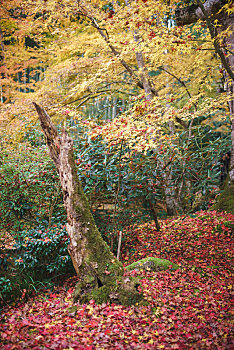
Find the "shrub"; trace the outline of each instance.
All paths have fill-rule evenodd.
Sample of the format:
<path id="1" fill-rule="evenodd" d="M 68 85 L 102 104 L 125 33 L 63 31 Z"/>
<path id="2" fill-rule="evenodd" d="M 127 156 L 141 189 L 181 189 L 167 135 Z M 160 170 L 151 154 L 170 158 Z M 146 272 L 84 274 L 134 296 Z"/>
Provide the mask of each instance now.
<path id="1" fill-rule="evenodd" d="M 65 226 L 61 227 L 54 226 L 45 232 L 44 228 L 39 226 L 37 229 L 33 229 L 21 232 L 18 236 L 16 242 L 15 247 L 18 253 L 14 260 L 15 266 L 22 270 L 30 271 L 31 275 L 42 278 L 54 276 L 56 274 L 66 273 L 72 270 L 72 263 L 67 248 L 69 241 Z"/>
<path id="2" fill-rule="evenodd" d="M 6 149 L 1 150 L 0 161 L 0 186 L 1 190 L 0 213 L 1 218 L 0 229 L 4 231 L 20 231 L 40 224 L 49 225 L 53 217 L 56 217 L 57 222 L 64 218 L 64 209 L 58 176 L 54 164 L 46 152 L 44 147 L 38 148 L 37 149 L 26 145 L 19 145 L 18 148 Z"/>
<path id="3" fill-rule="evenodd" d="M 7 297 L 12 293 L 12 284 L 10 280 L 6 277 L 0 277 L 0 299 L 2 300 Z"/>
<path id="4" fill-rule="evenodd" d="M 19 298 L 26 292 L 28 296 L 32 291 L 36 291 L 42 287 L 49 286 L 53 283 L 58 282 L 69 276 L 74 274 L 74 269 L 67 248 L 69 241 L 65 226 L 59 227 L 55 226 L 46 231 L 42 226 L 35 229 L 27 230 L 22 232 L 17 235 L 14 249 L 8 250 L 8 254 L 7 265 L 5 260 L 1 262 L 1 270 L 4 271 L 4 276 L 0 280 L 0 287 L 4 286 L 1 290 L 0 298 L 4 302 Z"/>

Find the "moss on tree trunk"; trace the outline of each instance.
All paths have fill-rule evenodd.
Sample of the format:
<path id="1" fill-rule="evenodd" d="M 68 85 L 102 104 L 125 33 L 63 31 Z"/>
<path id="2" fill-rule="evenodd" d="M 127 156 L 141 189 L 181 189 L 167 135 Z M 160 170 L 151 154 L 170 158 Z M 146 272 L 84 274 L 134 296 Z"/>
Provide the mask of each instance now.
<path id="1" fill-rule="evenodd" d="M 123 265 L 118 261 L 102 238 L 100 233 L 96 226 L 85 195 L 78 177 L 73 152 L 73 141 L 64 129 L 60 137 L 45 110 L 35 103 L 34 104 L 37 111 L 50 153 L 58 171 L 63 193 L 63 198 L 65 207 L 67 214 L 67 221 L 66 228 L 70 239 L 70 243 L 68 249 L 75 269 L 80 281 L 76 287 L 74 294 L 74 299 L 84 303 L 92 299 L 100 303 L 109 301 L 119 303 L 126 305 L 134 304 L 141 301 L 144 297 L 137 291 L 138 281 L 131 277 L 125 277 Z"/>
<path id="2" fill-rule="evenodd" d="M 222 193 L 218 196 L 217 201 L 210 209 L 213 210 L 221 211 L 225 211 L 233 214 L 234 216 L 234 181 L 231 181 L 229 175 L 225 182 L 224 188 Z"/>

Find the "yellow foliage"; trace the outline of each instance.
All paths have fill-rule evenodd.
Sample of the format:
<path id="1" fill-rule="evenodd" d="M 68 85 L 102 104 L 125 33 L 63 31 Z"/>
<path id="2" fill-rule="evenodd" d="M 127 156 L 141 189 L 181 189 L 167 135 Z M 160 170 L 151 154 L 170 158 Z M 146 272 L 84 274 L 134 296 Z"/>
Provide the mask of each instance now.
<path id="1" fill-rule="evenodd" d="M 13 42 L 4 48 L 4 60 L 1 71 L 4 76 L 1 83 L 2 94 L 10 104 L 4 106 L 0 115 L 0 124 L 4 133 L 14 129 L 19 141 L 23 132 L 21 128 L 36 122 L 37 118 L 32 107 L 32 101 L 41 102 L 54 116 L 54 120 L 65 119 L 64 108 L 72 102 L 78 108 L 68 115 L 74 119 L 80 120 L 82 102 L 91 96 L 124 94 L 127 96 L 136 95 L 132 101 L 133 109 L 124 115 L 96 130 L 92 136 L 102 134 L 111 144 L 122 138 L 128 141 L 131 147 L 145 151 L 161 142 L 169 142 L 165 137 L 165 131 L 169 135 L 168 122 L 173 122 L 177 127 L 207 113 L 211 110 L 225 108 L 226 96 L 217 93 L 217 82 L 222 80 L 222 74 L 210 35 L 202 21 L 189 26 L 179 27 L 174 25 L 172 19 L 169 26 L 166 20 L 166 15 L 173 14 L 177 1 L 172 2 L 170 6 L 164 1 L 115 1 L 113 9 L 110 2 L 99 0 L 81 0 L 77 2 L 52 0 L 43 1 L 37 0 L 17 1 L 6 1 L 5 8 L 11 9 L 19 2 L 22 16 L 19 14 L 13 18 L 1 20 L 0 25 L 6 38 L 10 38 Z M 42 65 L 47 72 L 41 81 L 28 83 L 27 88 L 35 90 L 26 94 L 26 86 L 24 81 L 17 81 L 17 74 L 25 74 L 27 67 L 36 70 Z M 158 95 L 146 104 L 144 93 L 137 84 L 145 73 Z M 36 47 L 25 46 L 26 36 L 38 43 Z M 229 28 L 219 36 L 220 44 L 225 37 L 231 35 Z M 140 67 L 136 54 L 142 54 L 144 66 Z M 231 10 L 229 3 L 223 6 L 229 14 Z M 3 17 L 7 14 L 2 8 L 0 13 Z M 223 114 L 223 109 L 218 115 Z M 178 120 L 183 122 L 178 125 Z"/>

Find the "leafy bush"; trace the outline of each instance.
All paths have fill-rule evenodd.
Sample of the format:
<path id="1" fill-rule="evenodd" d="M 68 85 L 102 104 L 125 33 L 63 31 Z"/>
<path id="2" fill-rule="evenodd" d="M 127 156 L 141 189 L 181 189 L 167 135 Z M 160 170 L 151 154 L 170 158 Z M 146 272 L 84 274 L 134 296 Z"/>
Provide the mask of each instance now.
<path id="1" fill-rule="evenodd" d="M 0 277 L 0 300 L 4 299 L 5 297 L 10 295 L 12 292 L 12 284 L 10 280 L 11 279 L 9 279 L 5 277 Z"/>
<path id="2" fill-rule="evenodd" d="M 31 275 L 40 278 L 50 277 L 55 275 L 72 271 L 72 263 L 67 249 L 68 241 L 68 236 L 64 226 L 60 228 L 55 225 L 53 227 L 46 231 L 40 226 L 36 229 L 27 230 L 20 233 L 17 238 L 15 246 L 17 253 L 18 251 L 17 257 L 14 258 L 14 264 L 21 270 L 30 271 Z"/>
<path id="3" fill-rule="evenodd" d="M 0 277 L 0 307 L 7 303 L 18 301 L 28 297 L 32 294 L 36 293 L 43 289 L 52 288 L 54 284 L 52 280 L 40 281 L 32 278 L 29 274 L 25 273 L 23 274 L 16 270 L 13 271 L 9 277 Z"/>
<path id="4" fill-rule="evenodd" d="M 83 136 L 75 144 L 76 161 L 78 168 L 78 173 L 79 177 L 82 182 L 84 190 L 93 208 L 98 207 L 99 204 L 106 203 L 114 203 L 117 195 L 118 205 L 125 208 L 131 205 L 136 199 L 140 201 L 142 208 L 149 197 L 153 202 L 157 199 L 162 199 L 162 191 L 156 183 L 156 180 L 159 176 L 156 159 L 150 151 L 146 155 L 139 152 L 132 154 L 127 144 L 123 144 L 122 147 L 116 146 L 107 146 L 101 137 L 94 139 L 83 132 Z"/>
<path id="5" fill-rule="evenodd" d="M 37 291 L 39 288 L 51 285 L 51 283 L 58 282 L 69 275 L 74 274 L 74 269 L 67 248 L 69 241 L 65 227 L 58 227 L 54 225 L 51 229 L 45 230 L 42 226 L 35 229 L 24 231 L 17 235 L 14 249 L 8 250 L 7 266 L 6 261 L 2 261 L 1 269 L 5 275 L 0 280 L 0 286 L 4 284 L 4 288 L 1 288 L 1 293 L 0 298 L 5 301 L 18 298 L 27 292 L 28 295 L 33 291 Z"/>
<path id="6" fill-rule="evenodd" d="M 187 131 L 176 130 L 176 139 L 170 143 L 165 142 L 155 149 L 149 149 L 145 153 L 131 150 L 127 142 L 122 144 L 120 139 L 118 145 L 107 145 L 100 136 L 96 137 L 90 136 L 90 132 L 81 132 L 79 138 L 75 144 L 78 173 L 90 202 L 94 207 L 103 202 L 114 203 L 118 193 L 118 205 L 125 208 L 131 206 L 132 202 L 138 201 L 144 208 L 149 208 L 149 201 L 154 204 L 165 201 L 165 192 L 170 188 L 171 195 L 175 197 L 180 204 L 181 209 L 185 212 L 208 208 L 210 200 L 218 193 L 220 185 L 220 157 L 231 147 L 230 135 L 215 131 L 215 127 L 196 125 L 193 128 L 193 133 L 190 137 Z M 194 203 L 201 194 L 202 199 L 199 203 Z"/>
<path id="7" fill-rule="evenodd" d="M 111 246 L 112 236 L 113 234 L 114 240 L 113 252 L 117 255 L 118 232 L 126 229 L 126 228 L 136 224 L 138 224 L 152 220 L 149 214 L 149 211 L 141 208 L 137 210 L 134 208 L 127 209 L 121 208 L 114 214 L 113 210 L 97 210 L 93 212 L 94 219 L 97 226 L 104 240 Z"/>
<path id="8" fill-rule="evenodd" d="M 64 220 L 64 210 L 58 176 L 54 165 L 49 156 L 45 151 L 44 147 L 38 149 L 25 145 L 19 145 L 18 149 L 5 149 L 1 151 L 0 162 L 0 186 L 1 190 L 0 213 L 1 218 L 0 229 L 7 230 L 20 231 L 40 224 L 49 225 L 52 221 L 56 221 Z"/>

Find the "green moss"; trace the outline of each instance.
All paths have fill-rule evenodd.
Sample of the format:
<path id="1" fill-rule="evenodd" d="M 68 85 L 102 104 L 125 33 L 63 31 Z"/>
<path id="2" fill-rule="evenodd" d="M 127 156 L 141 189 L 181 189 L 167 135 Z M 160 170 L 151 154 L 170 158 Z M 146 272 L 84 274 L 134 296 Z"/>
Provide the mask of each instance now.
<path id="1" fill-rule="evenodd" d="M 144 303 L 143 296 L 142 294 L 138 292 L 137 288 L 139 285 L 138 279 L 133 277 L 121 277 L 117 279 L 114 279 L 107 284 L 100 287 L 97 286 L 95 287 L 91 285 L 85 284 L 81 282 L 76 286 L 73 296 L 75 302 L 79 300 L 80 303 L 87 303 L 93 299 L 98 304 L 107 303 L 107 302 L 119 304 L 127 306 L 132 305 L 138 303 Z"/>
<path id="2" fill-rule="evenodd" d="M 234 183 L 230 183 L 229 179 L 227 179 L 223 191 L 218 198 L 216 203 L 210 208 L 210 210 L 225 211 L 234 215 Z"/>
<path id="3" fill-rule="evenodd" d="M 143 259 L 133 263 L 132 264 L 127 266 L 126 269 L 128 270 L 132 270 L 136 269 L 141 270 L 139 269 L 147 270 L 158 271 L 165 270 L 171 268 L 174 270 L 177 269 L 179 269 L 179 266 L 169 261 L 170 260 L 156 258 L 152 257 L 148 257 L 148 258 Z"/>
<path id="4" fill-rule="evenodd" d="M 128 306 L 138 304 L 136 303 L 140 304 L 144 303 L 143 294 L 139 293 L 137 289 L 139 288 L 136 288 L 140 285 L 138 279 L 134 277 L 124 277 L 123 280 L 122 284 L 120 284 L 117 290 L 118 294 L 118 299 L 120 304 Z"/>
<path id="5" fill-rule="evenodd" d="M 83 277 L 83 283 L 88 284 L 94 284 L 95 282 L 95 277 L 92 275 L 87 275 Z"/>
<path id="6" fill-rule="evenodd" d="M 109 298 L 110 291 L 110 287 L 109 287 L 105 285 L 99 288 L 95 289 L 88 295 L 86 296 L 90 299 L 88 300 L 94 299 L 97 304 L 107 303 Z"/>
<path id="7" fill-rule="evenodd" d="M 72 306 L 68 308 L 69 313 L 76 313 L 77 311 L 77 306 L 75 305 Z"/>

